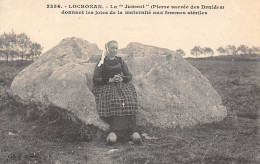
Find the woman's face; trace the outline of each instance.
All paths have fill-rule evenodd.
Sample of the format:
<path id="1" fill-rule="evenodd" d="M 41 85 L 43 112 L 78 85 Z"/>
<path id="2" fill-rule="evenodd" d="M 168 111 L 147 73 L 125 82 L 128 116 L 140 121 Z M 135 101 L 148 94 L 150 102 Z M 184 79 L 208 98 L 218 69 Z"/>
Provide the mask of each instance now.
<path id="1" fill-rule="evenodd" d="M 116 43 L 112 43 L 108 45 L 108 57 L 110 57 L 111 58 L 116 56 L 118 49 L 118 44 Z"/>

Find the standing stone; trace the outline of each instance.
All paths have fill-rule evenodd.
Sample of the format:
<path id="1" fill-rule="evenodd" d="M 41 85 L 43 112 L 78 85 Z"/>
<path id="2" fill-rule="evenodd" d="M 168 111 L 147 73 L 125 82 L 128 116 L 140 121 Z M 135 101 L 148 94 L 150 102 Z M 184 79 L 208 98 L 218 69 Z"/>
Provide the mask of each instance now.
<path id="1" fill-rule="evenodd" d="M 145 126 L 150 125 L 163 128 L 180 126 L 179 127 L 192 126 L 203 123 L 208 123 L 220 121 L 225 117 L 227 113 L 225 107 L 221 105 L 221 98 L 208 81 L 202 74 L 179 55 L 170 50 L 136 43 L 130 43 L 125 49 L 121 49 L 118 55 L 124 58 L 133 76 L 132 82 L 136 88 L 138 96 L 139 106 L 139 111 L 137 116 L 138 124 Z M 91 91 L 93 86 L 92 80 L 95 64 L 99 60 L 101 52 L 95 44 L 92 44 L 79 38 L 66 38 L 61 43 L 42 55 L 39 59 L 19 73 L 12 82 L 11 88 L 14 93 L 24 100 L 29 101 L 40 102 L 44 104 L 51 104 L 68 110 L 87 124 L 93 124 L 104 130 L 108 130 L 108 125 L 102 121 L 99 117 L 95 107 L 95 98 Z"/>
<path id="2" fill-rule="evenodd" d="M 139 43 L 130 43 L 126 48 L 119 51 L 122 53 L 129 53 L 122 56 L 129 56 L 125 59 L 134 77 L 133 82 L 134 86 L 136 87 L 140 104 L 140 114 L 138 118 L 140 124 L 150 124 L 157 127 L 188 127 L 203 123 L 208 123 L 220 121 L 226 117 L 227 113 L 226 108 L 221 105 L 222 101 L 218 93 L 214 89 L 206 77 L 205 77 L 194 67 L 180 55 L 176 54 L 172 51 L 152 46 L 143 45 Z"/>
<path id="3" fill-rule="evenodd" d="M 85 74 L 92 74 L 94 69 L 95 64 L 87 62 L 94 56 L 100 54 L 102 51 L 98 49 L 97 45 L 88 43 L 88 42 L 78 38 L 68 38 L 61 41 L 61 43 L 45 53 L 36 61 L 27 67 L 16 76 L 11 85 L 12 91 L 25 101 L 40 102 L 47 105 L 49 104 L 69 110 L 86 124 L 93 124 L 104 130 L 108 130 L 109 126 L 99 118 L 99 116 L 95 108 L 95 99 L 87 84 L 91 85 L 91 79 L 90 82 L 86 80 Z"/>

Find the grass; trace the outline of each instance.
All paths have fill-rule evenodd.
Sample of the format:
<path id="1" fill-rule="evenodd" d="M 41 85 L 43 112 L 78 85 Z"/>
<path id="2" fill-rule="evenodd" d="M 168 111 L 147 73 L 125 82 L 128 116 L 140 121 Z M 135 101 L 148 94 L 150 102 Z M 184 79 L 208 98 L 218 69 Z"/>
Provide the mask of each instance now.
<path id="1" fill-rule="evenodd" d="M 0 125 L 0 163 L 94 163 L 204 163 L 260 163 L 259 130 L 259 119 L 260 75 L 259 62 L 253 61 L 229 61 L 201 60 L 189 59 L 188 61 L 205 75 L 222 98 L 224 104 L 228 110 L 228 116 L 221 122 L 217 123 L 200 125 L 192 128 L 176 129 L 162 129 L 150 127 L 139 127 L 139 131 L 155 138 L 151 139 L 144 139 L 143 145 L 133 145 L 128 142 L 120 142 L 113 146 L 106 146 L 103 139 L 92 138 L 98 134 L 94 127 L 83 127 L 82 124 L 73 124 L 67 119 L 63 119 L 56 121 L 59 115 L 63 114 L 62 109 L 58 109 L 54 107 L 46 107 L 39 104 L 27 104 L 15 97 L 9 95 L 9 88 L 13 77 L 29 63 L 25 63 L 22 65 L 8 65 L 0 63 Z M 41 111 L 47 111 L 48 115 L 43 115 L 45 119 L 40 119 Z M 91 140 L 95 140 L 92 142 L 87 142 Z"/>
<path id="2" fill-rule="evenodd" d="M 217 90 L 221 97 L 224 105 L 230 110 L 228 111 L 234 112 L 237 116 L 256 119 L 259 113 L 258 112 L 260 100 L 259 93 L 260 95 L 260 62 L 232 61 L 218 61 L 210 60 L 206 61 L 196 60 L 190 60 L 190 63 L 194 65 L 198 69 L 202 72 L 203 75 L 207 77 L 215 89 Z"/>

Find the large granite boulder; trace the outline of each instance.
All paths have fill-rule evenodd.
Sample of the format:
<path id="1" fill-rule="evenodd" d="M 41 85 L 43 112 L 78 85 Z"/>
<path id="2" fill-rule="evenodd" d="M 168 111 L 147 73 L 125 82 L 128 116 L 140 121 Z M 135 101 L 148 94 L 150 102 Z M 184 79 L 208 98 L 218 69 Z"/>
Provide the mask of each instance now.
<path id="1" fill-rule="evenodd" d="M 139 43 L 130 43 L 125 49 L 121 49 L 118 55 L 124 58 L 133 76 L 133 84 L 136 88 L 140 107 L 138 115 L 138 124 L 143 125 L 150 125 L 163 128 L 180 126 L 181 127 L 191 126 L 203 123 L 208 123 L 220 121 L 226 116 L 227 112 L 225 107 L 221 105 L 221 98 L 208 81 L 200 72 L 180 56 L 169 50 L 156 47 L 143 45 Z M 68 110 L 87 124 L 93 124 L 104 130 L 108 130 L 108 125 L 100 119 L 95 108 L 95 98 L 91 91 L 93 86 L 92 77 L 95 65 L 100 56 L 101 52 L 95 44 L 91 44 L 79 38 L 66 38 L 59 44 L 41 56 L 40 58 L 17 75 L 13 81 L 11 87 L 12 91 L 21 98 L 26 101 L 40 102 L 46 104 L 51 104 Z"/>
<path id="2" fill-rule="evenodd" d="M 104 130 L 106 130 L 110 127 L 100 119 L 95 107 L 95 99 L 87 84 L 85 74 L 91 75 L 93 72 L 95 64 L 87 62 L 93 58 L 93 54 L 99 56 L 102 51 L 98 49 L 97 45 L 88 43 L 88 42 L 78 38 L 68 38 L 61 41 L 61 43 L 40 56 L 40 58 L 20 72 L 14 79 L 11 85 L 11 90 L 22 99 L 26 101 L 40 102 L 47 105 L 52 105 L 67 109 L 80 119 L 87 124 L 93 124 Z"/>
<path id="3" fill-rule="evenodd" d="M 150 124 L 159 127 L 188 127 L 203 123 L 208 123 L 220 121 L 227 116 L 226 108 L 221 105 L 221 99 L 218 93 L 214 89 L 206 77 L 203 76 L 198 70 L 176 53 L 167 49 L 164 49 L 152 46 L 143 45 L 139 43 L 130 43 L 126 48 L 121 50 L 120 52 L 130 54 L 122 56 L 127 56 L 125 59 L 134 77 L 132 82 L 135 86 L 137 91 L 140 104 L 140 113 L 138 119 L 141 125 Z"/>

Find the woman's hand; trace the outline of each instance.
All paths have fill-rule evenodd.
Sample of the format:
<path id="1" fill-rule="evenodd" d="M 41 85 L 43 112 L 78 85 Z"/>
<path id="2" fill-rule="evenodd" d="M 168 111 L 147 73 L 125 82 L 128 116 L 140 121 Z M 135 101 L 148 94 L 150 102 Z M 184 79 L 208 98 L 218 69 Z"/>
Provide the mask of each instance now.
<path id="1" fill-rule="evenodd" d="M 123 80 L 123 79 L 119 73 L 117 76 L 116 74 L 113 78 L 109 78 L 109 83 L 118 82 L 124 81 Z"/>
<path id="2" fill-rule="evenodd" d="M 111 83 L 115 82 L 114 78 L 109 78 L 109 83 Z"/>
<path id="3" fill-rule="evenodd" d="M 116 75 L 114 76 L 115 82 L 119 82 L 123 81 L 123 79 L 119 73 L 118 75 Z"/>

